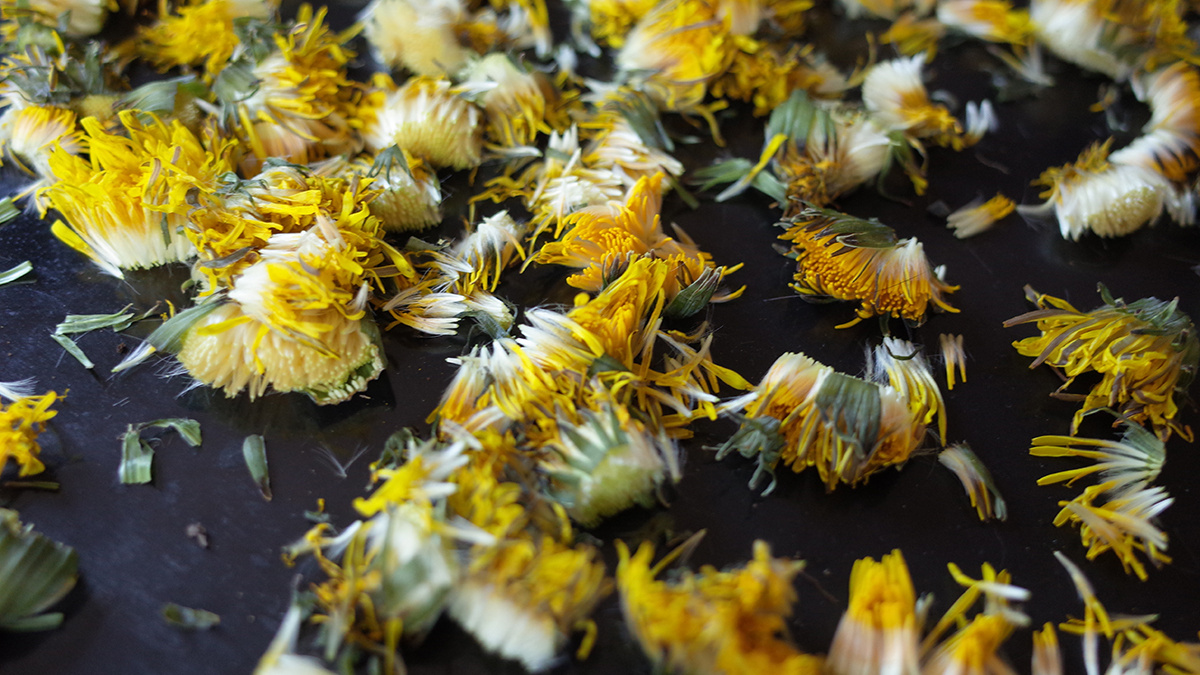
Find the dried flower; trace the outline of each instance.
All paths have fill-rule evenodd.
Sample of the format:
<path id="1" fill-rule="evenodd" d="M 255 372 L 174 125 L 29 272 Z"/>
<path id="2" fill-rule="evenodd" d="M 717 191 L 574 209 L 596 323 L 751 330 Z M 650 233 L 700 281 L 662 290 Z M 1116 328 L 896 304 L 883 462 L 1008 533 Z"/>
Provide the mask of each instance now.
<path id="1" fill-rule="evenodd" d="M 23 477 L 40 473 L 45 469 L 44 465 L 38 457 L 41 449 L 36 437 L 44 430 L 46 422 L 54 417 L 58 411 L 49 409 L 59 397 L 54 391 L 42 395 L 17 398 L 6 406 L 0 403 L 0 472 L 11 458 L 16 464 L 19 476 Z"/>
<path id="2" fill-rule="evenodd" d="M 386 78 L 379 78 L 380 89 L 371 95 L 380 103 L 363 111 L 364 125 L 363 136 L 369 151 L 378 152 L 396 145 L 437 167 L 472 168 L 482 161 L 483 137 L 483 110 L 463 97 L 463 90 L 453 87 L 448 80 L 425 77 L 413 77 L 397 89 Z"/>
<path id="3" fill-rule="evenodd" d="M 877 562 L 869 557 L 856 560 L 851 572 L 849 588 L 850 597 L 847 610 L 840 620 L 826 662 L 826 670 L 833 675 L 848 675 L 858 673 L 893 673 L 912 675 L 919 673 L 919 633 L 923 619 L 917 612 L 915 591 L 901 552 L 895 550 Z"/>

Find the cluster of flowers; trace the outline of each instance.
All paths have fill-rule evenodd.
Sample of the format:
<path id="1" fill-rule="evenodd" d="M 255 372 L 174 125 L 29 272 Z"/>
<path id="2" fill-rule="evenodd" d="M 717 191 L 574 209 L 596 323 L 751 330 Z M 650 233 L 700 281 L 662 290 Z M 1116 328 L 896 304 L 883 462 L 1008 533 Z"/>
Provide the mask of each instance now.
<path id="1" fill-rule="evenodd" d="M 1053 396 L 1084 402 L 1073 419 L 1069 436 L 1043 436 L 1033 439 L 1032 455 L 1060 457 L 1074 456 L 1094 460 L 1094 465 L 1047 475 L 1038 484 L 1072 482 L 1095 473 L 1101 479 L 1072 500 L 1059 503 L 1063 508 L 1054 525 L 1077 524 L 1089 560 L 1111 549 L 1128 571 L 1145 580 L 1146 570 L 1139 553 L 1156 566 L 1171 559 L 1165 554 L 1167 536 L 1153 520 L 1173 502 L 1164 488 L 1154 485 L 1165 460 L 1165 443 L 1175 432 L 1190 442 L 1193 432 L 1178 422 L 1176 396 L 1184 397 L 1200 363 L 1200 340 L 1189 317 L 1177 309 L 1177 301 L 1165 302 L 1152 297 L 1126 304 L 1101 285 L 1102 307 L 1083 313 L 1065 301 L 1026 288 L 1027 296 L 1039 309 L 1009 320 L 1006 326 L 1035 322 L 1042 334 L 1013 343 L 1021 355 L 1036 357 L 1031 367 L 1045 363 L 1062 372 L 1066 380 Z M 1087 415 L 1101 411 L 1111 411 L 1125 430 L 1120 441 L 1076 437 L 1080 424 Z M 1094 372 L 1102 378 L 1084 395 L 1067 392 L 1077 377 Z"/>

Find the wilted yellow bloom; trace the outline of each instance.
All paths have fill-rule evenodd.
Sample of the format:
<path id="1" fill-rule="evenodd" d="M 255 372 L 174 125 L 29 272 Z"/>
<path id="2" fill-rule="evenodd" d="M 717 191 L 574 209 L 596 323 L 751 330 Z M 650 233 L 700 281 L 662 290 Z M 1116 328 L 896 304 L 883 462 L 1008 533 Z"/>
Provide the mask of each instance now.
<path id="1" fill-rule="evenodd" d="M 591 35 L 599 43 L 618 49 L 624 45 L 626 36 L 635 24 L 658 4 L 658 0 L 588 0 L 587 5 Z"/>
<path id="2" fill-rule="evenodd" d="M 351 159 L 336 157 L 313 166 L 314 174 L 351 180 L 355 176 L 370 179 L 370 190 L 376 194 L 369 204 L 371 214 L 377 217 L 386 231 L 405 232 L 424 230 L 442 222 L 441 195 L 440 183 L 434 171 L 422 160 L 394 146 L 374 156 L 364 155 Z"/>
<path id="3" fill-rule="evenodd" d="M 1131 421 L 1149 424 L 1164 441 L 1174 431 L 1190 439 L 1190 431 L 1176 420 L 1178 410 L 1175 395 L 1185 396 L 1200 363 L 1200 343 L 1190 318 L 1177 308 L 1178 300 L 1167 302 L 1149 297 L 1129 303 L 1112 297 L 1106 288 L 1099 286 L 1104 305 L 1090 312 L 1079 311 L 1066 301 L 1026 288 L 1026 295 L 1039 309 L 1006 321 L 1005 327 L 1036 321 L 1043 334 L 1013 343 L 1021 355 L 1036 357 L 1030 368 L 1046 363 L 1061 371 L 1068 379 L 1055 393 L 1075 401 L 1066 391 L 1078 376 L 1091 372 L 1099 373 L 1102 379 L 1092 387 L 1073 420 L 1072 433 L 1076 431 L 1084 416 L 1096 409 L 1112 408 Z"/>
<path id="4" fill-rule="evenodd" d="M 58 411 L 49 409 L 59 397 L 54 391 L 43 395 L 18 398 L 6 406 L 0 404 L 0 472 L 4 471 L 5 466 L 10 459 L 14 461 L 18 467 L 18 476 L 23 477 L 40 473 L 46 468 L 38 456 L 41 450 L 36 437 L 45 429 L 45 423 L 56 415 Z"/>
<path id="5" fill-rule="evenodd" d="M 86 134 L 81 142 L 89 149 L 87 159 L 61 147 L 52 154 L 49 166 L 57 182 L 38 193 L 45 207 L 56 209 L 66 221 L 57 221 L 51 229 L 61 240 L 87 256 L 108 273 L 121 277 L 121 270 L 143 268 L 190 259 L 196 252 L 185 233 L 192 207 L 188 195 L 194 191 L 205 193 L 217 189 L 219 177 L 232 170 L 227 144 L 208 136 L 200 140 L 180 122 L 164 123 L 152 115 L 126 111 L 119 114 L 124 133 L 109 133 L 95 117 L 82 120 Z"/>
<path id="6" fill-rule="evenodd" d="M 1123 236 L 1157 220 L 1165 210 L 1177 221 L 1184 224 L 1190 223 L 1194 217 L 1190 199 L 1165 176 L 1154 169 L 1134 164 L 1122 164 L 1109 161 L 1110 140 L 1095 144 L 1083 152 L 1075 163 L 1047 169 L 1032 184 L 1047 188 L 1038 196 L 1047 201 L 1036 207 L 1019 207 L 1018 212 L 1033 215 L 1055 213 L 1063 237 L 1076 240 L 1089 230 L 1102 237 Z"/>
<path id="7" fill-rule="evenodd" d="M 246 388 L 252 400 L 270 390 L 304 392 L 320 404 L 339 403 L 365 388 L 384 368 L 383 354 L 374 325 L 365 315 L 366 288 L 361 269 L 355 274 L 355 259 L 314 233 L 278 234 L 259 252 L 260 258 L 232 279 L 227 301 L 196 322 L 183 337 L 178 359 L 192 377 L 233 397 Z M 357 278 L 361 286 L 351 283 Z"/>
<path id="8" fill-rule="evenodd" d="M 1127 573 L 1132 572 L 1144 581 L 1147 577 L 1145 566 L 1136 554 L 1140 552 L 1154 565 L 1171 562 L 1171 558 L 1164 553 L 1168 544 L 1168 536 L 1152 522 L 1174 501 L 1162 487 L 1145 487 L 1115 493 L 1118 484 L 1116 480 L 1108 480 L 1100 484 L 1089 486 L 1075 500 L 1059 502 L 1063 508 L 1053 521 L 1057 527 L 1068 523 L 1079 526 L 1082 543 L 1087 549 L 1087 559 L 1092 559 L 1111 549 L 1121 561 Z"/>
<path id="9" fill-rule="evenodd" d="M 1183 183 L 1200 165 L 1200 71 L 1193 65 L 1180 61 L 1160 70 L 1134 79 L 1135 91 L 1139 99 L 1150 107 L 1151 117 L 1142 130 L 1143 134 L 1127 146 L 1113 153 L 1109 158 L 1114 163 L 1132 165 L 1154 170 L 1172 181 Z"/>
<path id="10" fill-rule="evenodd" d="M 757 457 L 758 467 L 750 482 L 752 488 L 781 461 L 796 472 L 815 466 L 827 490 L 833 491 L 841 482 L 853 486 L 869 479 L 870 475 L 891 466 L 902 465 L 924 441 L 926 425 L 911 415 L 908 400 L 894 388 L 842 374 L 802 354 L 788 353 L 779 357 L 752 393 L 726 404 L 725 409 L 745 408 L 739 430 L 718 452 L 718 460 L 734 450 L 749 458 Z M 773 479 L 765 492 L 773 491 L 775 484 Z"/>
<path id="11" fill-rule="evenodd" d="M 900 131 L 910 138 L 929 141 L 958 150 L 977 143 L 994 123 L 994 116 L 989 101 L 979 105 L 972 103 L 967 106 L 967 118 L 965 126 L 943 106 L 932 102 L 921 78 L 925 57 L 918 55 L 913 57 L 890 60 L 877 64 L 868 71 L 862 86 L 863 103 L 876 122 L 889 131 Z"/>
<path id="12" fill-rule="evenodd" d="M 354 54 L 344 46 L 354 33 L 333 34 L 325 24 L 325 7 L 314 13 L 309 5 L 303 5 L 290 29 L 274 35 L 275 50 L 254 64 L 250 74 L 251 90 L 242 98 L 229 102 L 236 114 L 235 133 L 250 151 L 242 163 L 244 172 L 255 172 L 267 158 L 276 158 L 303 164 L 332 155 L 357 152 L 362 146 L 356 128 L 360 87 L 348 79 L 345 67 Z"/>
<path id="13" fill-rule="evenodd" d="M 234 29 L 235 20 L 241 18 L 266 19 L 274 12 L 276 3 L 272 0 L 186 0 L 172 9 L 165 0 L 160 0 L 157 23 L 140 29 L 136 43 L 137 53 L 162 71 L 181 66 L 202 66 L 205 78 L 211 81 L 225 68 L 241 43 Z"/>
<path id="14" fill-rule="evenodd" d="M 849 605 L 838 626 L 826 662 L 826 671 L 832 675 L 849 675 L 861 673 L 918 673 L 921 620 L 917 616 L 915 591 L 901 552 L 895 550 L 877 562 L 869 557 L 854 561 L 849 584 Z"/>
<path id="15" fill-rule="evenodd" d="M 371 103 L 363 108 L 364 127 L 363 134 L 368 150 L 378 153 L 391 146 L 397 146 L 435 166 L 465 169 L 479 165 L 482 159 L 484 125 L 482 109 L 464 98 L 462 90 L 452 86 L 448 80 L 423 77 L 412 78 L 396 89 L 387 78 L 376 78 L 377 90 L 370 95 Z"/>
<path id="16" fill-rule="evenodd" d="M 467 67 L 462 86 L 481 90 L 476 100 L 487 115 L 487 138 L 491 148 L 501 154 L 536 145 L 538 136 L 567 128 L 570 122 L 559 93 L 542 73 L 522 69 L 506 54 L 494 53 L 483 57 Z"/>
<path id="17" fill-rule="evenodd" d="M 672 672 L 705 674 L 774 673 L 793 675 L 816 675 L 822 672 L 822 659 L 801 653 L 781 637 L 795 600 L 792 578 L 804 567 L 802 562 L 773 558 L 765 541 L 755 541 L 753 559 L 740 568 L 722 572 L 706 565 L 697 574 L 686 570 L 672 583 L 656 578 L 681 551 L 677 550 L 652 567 L 653 547 L 644 542 L 632 556 L 624 542 L 618 541 L 617 585 L 626 622 L 631 627 L 643 649 L 658 668 Z"/>
<path id="18" fill-rule="evenodd" d="M 937 4 L 936 17 L 944 25 L 977 38 L 992 42 L 1001 42 L 1024 46 L 1030 40 L 1033 30 L 1027 10 L 1015 8 L 1008 0 L 946 0 Z"/>
<path id="19" fill-rule="evenodd" d="M 109 12 L 117 8 L 116 0 L 1 0 L 0 5 L 0 15 L 4 20 L 4 34 L 16 28 L 17 22 L 12 20 L 19 16 L 31 18 L 39 24 L 56 28 L 65 20 L 65 35 L 72 38 L 88 37 L 99 33 Z"/>
<path id="20" fill-rule="evenodd" d="M 438 77 L 455 75 L 475 53 L 460 41 L 458 33 L 459 24 L 466 20 L 466 8 L 460 0 L 441 0 L 416 2 L 412 0 L 374 0 L 360 13 L 359 20 L 364 26 L 364 35 L 371 46 L 377 60 L 386 67 L 393 69 L 405 68 L 418 75 Z"/>
<path id="21" fill-rule="evenodd" d="M 661 226 L 662 174 L 640 179 L 630 192 L 625 203 L 611 202 L 605 206 L 593 206 L 576 211 L 565 218 L 566 233 L 557 241 L 544 244 L 533 260 L 545 264 L 559 264 L 583 269 L 566 280 L 574 287 L 595 292 L 604 287 L 604 271 L 606 267 L 625 259 L 629 253 L 637 256 L 648 255 L 667 260 L 677 269 L 677 277 L 688 280 L 667 293 L 672 298 L 686 285 L 696 280 L 711 264 L 711 256 L 701 251 L 687 238 L 681 242 L 665 235 Z"/>
<path id="22" fill-rule="evenodd" d="M 9 107 L 0 119 L 0 145 L 4 150 L 5 155 L 26 172 L 38 175 L 45 183 L 53 179 L 50 161 L 51 154 L 60 148 L 65 154 L 76 155 L 86 149 L 81 132 L 77 130 L 77 114 L 70 109 L 51 106 L 29 104 Z"/>
<path id="23" fill-rule="evenodd" d="M 641 19 L 626 37 L 624 46 L 616 57 L 617 67 L 643 81 L 644 89 L 667 111 L 697 111 L 705 97 L 708 83 L 726 71 L 733 56 L 733 48 L 729 28 L 717 15 L 717 4 L 711 0 L 671 0 L 659 4 Z"/>
<path id="24" fill-rule="evenodd" d="M 957 312 L 944 297 L 959 288 L 943 282 L 941 272 L 930 265 L 920 242 L 914 238 L 899 240 L 891 229 L 875 221 L 866 221 L 825 209 L 808 208 L 790 220 L 780 224 L 788 229 L 780 238 L 792 242 L 791 255 L 796 258 L 797 267 L 792 288 L 802 295 L 858 301 L 857 318 L 839 327 L 853 325 L 872 316 L 889 316 L 917 324 L 923 323 L 929 310 Z"/>

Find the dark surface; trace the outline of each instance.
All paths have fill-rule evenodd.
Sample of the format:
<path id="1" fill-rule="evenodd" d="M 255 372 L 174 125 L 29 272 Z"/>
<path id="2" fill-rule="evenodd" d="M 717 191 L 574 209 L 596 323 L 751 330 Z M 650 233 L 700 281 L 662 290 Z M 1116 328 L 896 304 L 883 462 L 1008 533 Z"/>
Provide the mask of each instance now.
<path id="1" fill-rule="evenodd" d="M 391 432 L 405 425 L 427 430 L 424 421 L 454 371 L 444 360 L 463 351 L 463 340 L 418 337 L 399 329 L 385 336 L 390 363 L 386 375 L 350 404 L 322 409 L 295 395 L 230 400 L 173 375 L 167 360 L 115 376 L 106 373 L 137 340 L 104 330 L 78 340 L 98 367 L 89 373 L 48 338 L 54 326 L 67 313 L 113 312 L 130 303 L 140 311 L 167 297 L 182 302 L 183 268 L 131 275 L 125 282 L 104 276 L 50 236 L 47 223 L 28 216 L 0 228 L 0 269 L 32 259 L 32 282 L 0 288 L 0 380 L 37 376 L 39 390 L 69 391 L 43 440 L 49 477 L 62 483 L 62 491 L 5 493 L 2 501 L 47 535 L 77 548 L 82 581 L 61 605 L 67 619 L 61 629 L 42 634 L 0 634 L 0 671 L 15 675 L 53 673 L 249 673 L 279 624 L 297 573 L 280 562 L 280 550 L 310 526 L 302 514 L 324 497 L 335 525 L 352 521 L 351 500 L 367 486 L 367 467 Z M 1029 310 L 1021 289 L 1026 284 L 1089 309 L 1099 304 L 1097 281 L 1127 299 L 1179 296 L 1182 309 L 1200 317 L 1195 265 L 1200 262 L 1200 231 L 1163 223 L 1120 240 L 1062 241 L 1054 225 L 1029 225 L 1014 215 L 975 239 L 957 241 L 925 207 L 940 199 L 953 208 L 1000 190 L 1023 204 L 1038 201 L 1028 182 L 1049 165 L 1071 161 L 1086 144 L 1110 134 L 1104 115 L 1087 112 L 1104 80 L 1052 63 L 1059 85 L 1037 97 L 998 105 L 1001 129 L 967 152 L 931 151 L 929 193 L 907 205 L 884 200 L 865 189 L 838 204 L 856 216 L 876 216 L 906 236 L 919 236 L 932 262 L 948 264 L 948 280 L 963 286 L 951 299 L 961 313 L 934 316 L 910 337 L 936 347 L 938 332 L 963 333 L 969 357 L 967 382 L 946 393 L 950 440 L 967 440 L 991 470 L 1009 505 L 1005 523 L 979 523 L 955 477 L 927 456 L 873 478 L 867 486 L 826 495 L 815 474 L 782 475 L 778 491 L 765 499 L 746 488 L 753 464 L 737 456 L 717 464 L 707 447 L 720 443 L 732 429 L 727 423 L 699 424 L 670 509 L 624 513 L 592 533 L 603 540 L 708 529 L 691 563 L 735 564 L 749 557 L 754 538 L 767 539 L 776 555 L 807 559 L 791 635 L 806 651 L 825 652 L 845 604 L 851 563 L 902 548 L 918 591 L 935 593 L 937 616 L 959 592 L 944 566 L 952 560 L 973 576 L 984 560 L 1011 571 L 1015 582 L 1034 592 L 1026 608 L 1035 626 L 1082 613 L 1069 581 L 1050 553 L 1057 548 L 1082 565 L 1111 613 L 1161 613 L 1157 626 L 1177 639 L 1195 639 L 1200 580 L 1200 496 L 1193 482 L 1200 469 L 1195 448 L 1177 438 L 1169 442 L 1167 466 L 1159 481 L 1177 500 L 1162 518 L 1175 563 L 1154 571 L 1145 583 L 1125 574 L 1111 553 L 1086 564 L 1077 531 L 1052 527 L 1058 500 L 1071 499 L 1081 488 L 1035 487 L 1037 477 L 1075 464 L 1026 454 L 1032 436 L 1066 432 L 1076 405 L 1047 397 L 1060 381 L 1050 369 L 1032 370 L 1009 344 L 1034 332 L 1031 326 L 1004 330 L 1001 321 Z M 748 287 L 743 298 L 711 309 L 715 359 L 756 382 L 781 352 L 799 350 L 847 372 L 861 372 L 864 346 L 879 341 L 876 321 L 836 331 L 854 312 L 850 304 L 808 305 L 786 288 L 792 264 L 774 252 L 776 214 L 762 197 L 749 196 L 690 212 L 668 199 L 671 217 L 721 264 L 747 263 L 732 279 Z M 119 437 L 127 424 L 175 416 L 194 417 L 203 425 L 204 446 L 194 450 L 170 433 L 157 446 L 153 485 L 125 486 L 118 483 Z M 455 626 L 443 620 L 423 644 L 404 653 L 411 673 L 521 672 L 518 666 L 487 657 Z M 566 661 L 556 672 L 650 672 L 650 666 L 631 642 L 612 599 L 599 608 L 600 640 L 590 661 Z M 993 95 L 978 52 L 969 50 L 937 62 L 935 82 L 965 101 Z M 503 285 L 499 294 L 525 306 L 570 296 L 555 270 L 533 269 Z M 265 435 L 274 500 L 262 500 L 241 458 L 241 440 L 252 432 Z M 167 626 L 158 613 L 167 601 L 219 613 L 222 625 L 209 632 L 189 633 Z M 761 135 L 741 122 L 730 149 L 686 148 L 690 167 L 715 152 L 757 156 Z M 1005 649 L 1018 671 L 1028 670 L 1029 631 L 1017 631 Z M 189 523 L 206 527 L 212 544 L 206 551 L 184 534 Z M 1146 112 L 1130 102 L 1130 123 L 1118 145 L 1135 133 Z M 1077 639 L 1064 637 L 1064 648 L 1078 671 Z M 456 235 L 460 225 L 448 222 L 438 233 Z M 1200 428 L 1190 405 L 1183 420 Z M 1103 424 L 1084 431 L 1104 435 Z"/>

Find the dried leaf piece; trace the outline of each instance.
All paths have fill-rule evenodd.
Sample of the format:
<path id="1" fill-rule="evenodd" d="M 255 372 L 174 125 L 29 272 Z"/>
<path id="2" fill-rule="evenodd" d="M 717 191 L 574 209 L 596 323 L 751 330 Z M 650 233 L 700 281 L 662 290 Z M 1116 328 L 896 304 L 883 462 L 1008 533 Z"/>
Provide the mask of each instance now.
<path id="1" fill-rule="evenodd" d="M 0 508 L 0 630 L 17 631 L 35 631 L 51 629 L 61 624 L 64 616 L 60 613 L 41 613 L 66 595 L 77 582 L 78 556 L 72 548 L 33 532 L 31 525 L 22 525 L 15 511 Z"/>
<path id="2" fill-rule="evenodd" d="M 161 613 L 164 620 L 170 625 L 187 630 L 208 630 L 220 624 L 220 616 L 207 610 L 190 608 L 167 602 L 162 608 Z"/>
<path id="3" fill-rule="evenodd" d="M 129 424 L 123 437 L 122 458 L 118 474 L 122 484 L 145 484 L 150 482 L 152 478 L 152 464 L 154 452 L 150 445 L 140 438 L 140 430 Z"/>
<path id="4" fill-rule="evenodd" d="M 24 261 L 6 271 L 0 273 L 0 286 L 13 282 L 29 273 L 32 269 L 32 265 L 30 261 Z"/>
<path id="5" fill-rule="evenodd" d="M 272 497 L 270 486 L 264 440 L 262 436 L 257 434 L 246 437 L 243 444 L 243 455 L 252 477 L 258 486 L 263 496 L 267 501 L 271 501 Z"/>

